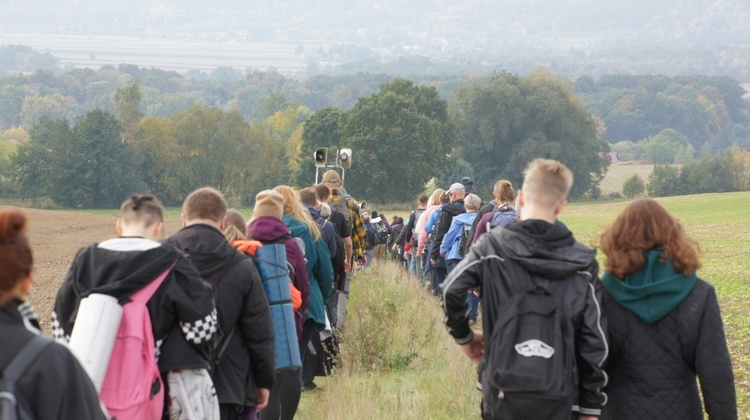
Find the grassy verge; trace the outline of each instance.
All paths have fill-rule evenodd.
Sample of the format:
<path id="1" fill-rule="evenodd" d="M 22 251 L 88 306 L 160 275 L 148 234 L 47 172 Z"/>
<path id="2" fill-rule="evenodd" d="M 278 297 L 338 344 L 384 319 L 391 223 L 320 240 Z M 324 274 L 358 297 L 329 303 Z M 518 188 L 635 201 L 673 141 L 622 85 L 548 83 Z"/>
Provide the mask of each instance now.
<path id="1" fill-rule="evenodd" d="M 304 393 L 298 414 L 299 418 L 347 419 L 363 415 L 368 418 L 475 418 L 479 416 L 480 393 L 476 388 L 476 367 L 446 333 L 441 321 L 442 311 L 437 300 L 418 284 L 417 280 L 407 276 L 395 264 L 385 264 L 360 273 L 353 280 L 346 335 L 341 344 L 341 363 L 332 377 L 316 379 L 319 389 Z"/>
<path id="2" fill-rule="evenodd" d="M 466 418 L 479 416 L 480 393 L 475 389 L 475 367 L 446 333 L 440 321 L 443 315 L 436 300 L 395 266 L 387 265 L 359 274 L 353 282 L 347 336 L 342 345 L 342 364 L 332 377 L 316 379 L 320 389 L 303 394 L 299 418 L 352 418 L 365 414 L 367 418 Z M 700 242 L 703 254 L 699 276 L 713 285 L 717 290 L 735 374 L 740 418 L 748 418 L 750 413 L 750 314 L 747 309 L 750 304 L 750 216 L 747 211 L 750 206 L 750 193 L 727 193 L 665 198 L 658 200 L 681 220 L 689 234 Z M 587 203 L 568 206 L 560 216 L 580 241 L 589 244 L 608 226 L 629 202 L 623 201 L 594 204 Z"/>

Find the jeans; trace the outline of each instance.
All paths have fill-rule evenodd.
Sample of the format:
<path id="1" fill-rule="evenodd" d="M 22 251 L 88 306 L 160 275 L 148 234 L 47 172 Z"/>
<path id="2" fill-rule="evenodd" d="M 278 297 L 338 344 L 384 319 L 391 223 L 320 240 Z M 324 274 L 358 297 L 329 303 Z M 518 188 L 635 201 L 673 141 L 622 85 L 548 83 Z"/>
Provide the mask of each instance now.
<path id="1" fill-rule="evenodd" d="M 367 256 L 367 261 L 365 267 L 366 268 L 370 266 L 371 265 L 374 253 L 374 249 L 366 249 L 365 252 L 366 258 Z"/>
<path id="2" fill-rule="evenodd" d="M 474 321 L 476 321 L 479 315 L 478 310 L 480 303 L 479 297 L 474 294 L 472 289 L 468 292 L 469 310 L 469 318 Z"/>

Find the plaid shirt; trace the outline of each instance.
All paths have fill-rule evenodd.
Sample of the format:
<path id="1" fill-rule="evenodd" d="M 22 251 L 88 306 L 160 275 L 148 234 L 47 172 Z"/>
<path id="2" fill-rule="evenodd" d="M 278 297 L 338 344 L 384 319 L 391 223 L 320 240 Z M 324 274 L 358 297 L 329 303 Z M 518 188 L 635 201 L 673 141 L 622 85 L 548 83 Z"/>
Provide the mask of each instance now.
<path id="1" fill-rule="evenodd" d="M 352 223 L 351 230 L 351 234 L 353 249 L 353 255 L 356 256 L 364 255 L 365 249 L 365 231 L 361 219 L 357 202 L 351 197 L 346 200 L 351 216 Z M 345 199 L 339 190 L 333 190 L 329 200 L 336 202 Z"/>

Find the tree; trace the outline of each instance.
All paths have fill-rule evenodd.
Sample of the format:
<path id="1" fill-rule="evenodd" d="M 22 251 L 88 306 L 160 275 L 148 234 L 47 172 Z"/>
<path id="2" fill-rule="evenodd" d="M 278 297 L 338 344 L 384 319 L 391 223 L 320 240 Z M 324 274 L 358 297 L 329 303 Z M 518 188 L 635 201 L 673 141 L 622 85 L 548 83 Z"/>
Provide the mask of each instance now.
<path id="1" fill-rule="evenodd" d="M 434 87 L 415 86 L 411 80 L 397 79 L 392 83 L 382 85 L 379 92 L 360 100 L 347 114 L 346 121 L 342 131 L 343 143 L 354 151 L 352 168 L 346 172 L 346 182 L 347 191 L 357 196 L 378 202 L 409 201 L 422 191 L 425 183 L 443 169 L 454 141 L 454 130 L 448 117 L 447 103 L 439 97 Z"/>
<path id="2" fill-rule="evenodd" d="M 44 196 L 49 192 L 50 178 L 50 167 L 51 155 L 49 150 L 43 145 L 36 143 L 28 142 L 19 146 L 15 154 L 10 157 L 11 176 L 12 180 L 18 184 L 22 199 L 31 198 L 32 202 L 32 207 L 37 207 L 37 199 Z"/>
<path id="3" fill-rule="evenodd" d="M 179 144 L 174 134 L 174 129 L 170 120 L 147 117 L 142 119 L 134 133 L 132 140 L 129 144 L 133 151 L 135 164 L 138 169 L 137 171 L 146 188 L 146 192 L 156 195 L 165 205 L 179 205 L 184 197 L 180 192 L 179 178 L 181 162 L 179 158 Z"/>
<path id="4" fill-rule="evenodd" d="M 77 118 L 69 139 L 58 139 L 52 148 L 59 150 L 53 154 L 52 167 L 53 179 L 50 193 L 53 200 L 68 207 L 83 208 L 94 208 L 115 207 L 132 192 L 140 189 L 135 174 L 135 167 L 132 155 L 126 144 L 120 140 L 121 128 L 114 115 L 96 109 L 83 117 Z"/>
<path id="5" fill-rule="evenodd" d="M 669 164 L 674 163 L 676 155 L 680 150 L 680 145 L 684 149 L 691 145 L 687 137 L 678 131 L 673 129 L 664 129 L 655 136 L 645 142 L 644 147 L 644 158 L 649 161 L 656 164 Z"/>
<path id="6" fill-rule="evenodd" d="M 452 117 L 458 127 L 459 141 L 457 145 L 462 158 L 474 167 L 475 183 L 480 186 L 480 193 L 486 196 L 490 194 L 492 186 L 498 179 L 506 178 L 519 187 L 523 178 L 523 171 L 530 161 L 538 157 L 556 159 L 568 166 L 574 174 L 575 181 L 570 193 L 572 198 L 580 197 L 589 192 L 594 192 L 606 172 L 608 161 L 601 156 L 608 151 L 608 144 L 597 136 L 594 122 L 583 105 L 573 94 L 567 81 L 551 74 L 539 71 L 525 78 L 505 73 L 496 74 L 485 80 L 459 86 L 450 104 Z"/>
<path id="7" fill-rule="evenodd" d="M 304 122 L 300 147 L 295 164 L 297 168 L 291 175 L 291 183 L 296 186 L 303 187 L 312 184 L 315 180 L 314 151 L 321 147 L 329 147 L 329 152 L 333 153 L 337 148 L 344 147 L 341 130 L 345 123 L 345 114 L 342 110 L 331 107 L 326 107 L 317 111 Z M 353 158 L 357 159 L 357 152 Z"/>
<path id="8" fill-rule="evenodd" d="M 628 198 L 633 198 L 641 196 L 644 192 L 646 187 L 644 181 L 636 174 L 635 174 L 623 184 L 623 194 Z"/>
<path id="9" fill-rule="evenodd" d="M 125 138 L 128 139 L 132 137 L 133 131 L 143 116 L 140 107 L 141 99 L 140 82 L 137 78 L 129 82 L 125 87 L 116 89 L 114 96 L 114 108 L 117 118 L 125 133 Z"/>
<path id="10" fill-rule="evenodd" d="M 671 196 L 683 194 L 684 186 L 679 167 L 671 166 L 672 165 L 655 165 L 653 170 L 649 177 L 648 191 L 648 195 L 652 197 L 658 197 Z"/>

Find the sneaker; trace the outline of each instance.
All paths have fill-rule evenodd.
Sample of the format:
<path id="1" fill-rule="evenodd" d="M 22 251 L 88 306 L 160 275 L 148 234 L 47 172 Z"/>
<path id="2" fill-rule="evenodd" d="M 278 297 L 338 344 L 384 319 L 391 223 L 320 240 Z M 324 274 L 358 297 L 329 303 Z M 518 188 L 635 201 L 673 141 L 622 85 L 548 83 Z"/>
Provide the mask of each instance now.
<path id="1" fill-rule="evenodd" d="M 305 391 L 311 391 L 316 389 L 317 387 L 317 385 L 313 382 L 307 382 L 309 383 L 304 383 L 302 386 L 302 390 Z"/>

